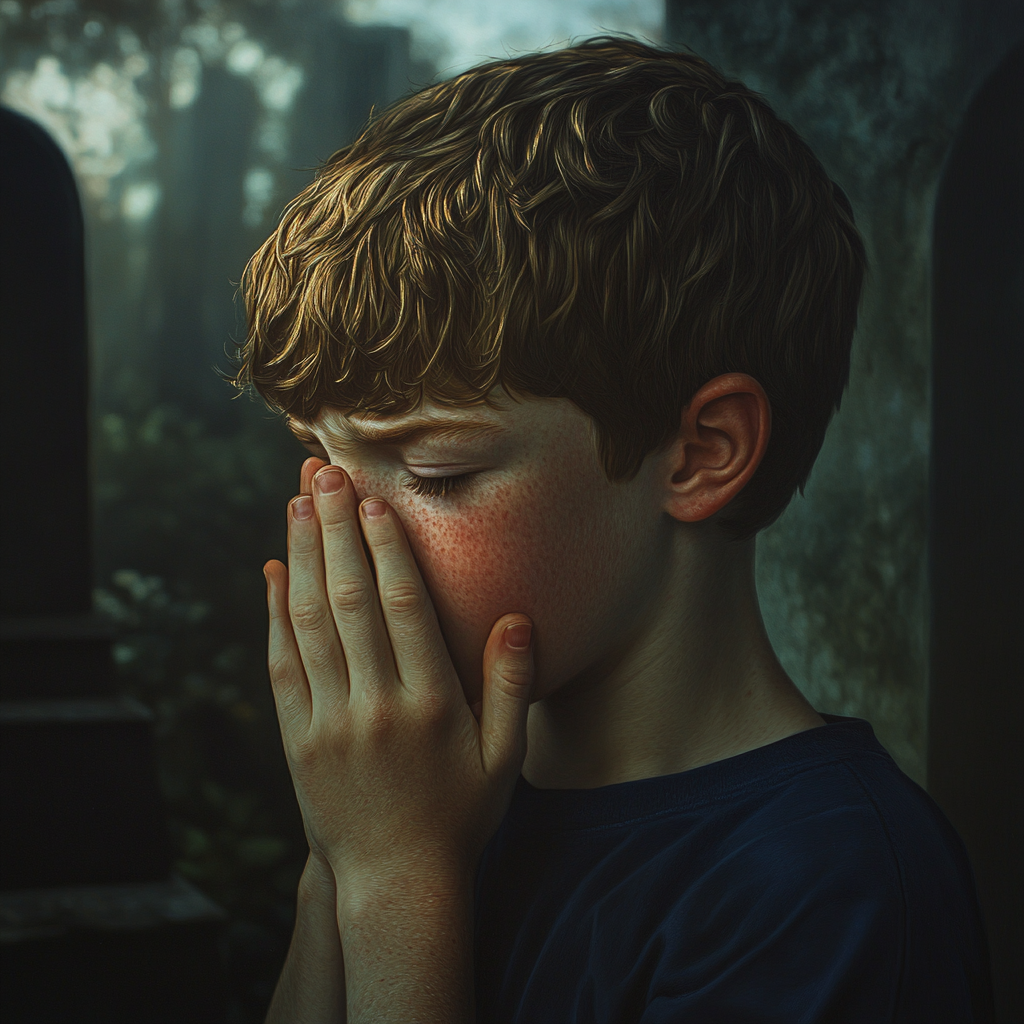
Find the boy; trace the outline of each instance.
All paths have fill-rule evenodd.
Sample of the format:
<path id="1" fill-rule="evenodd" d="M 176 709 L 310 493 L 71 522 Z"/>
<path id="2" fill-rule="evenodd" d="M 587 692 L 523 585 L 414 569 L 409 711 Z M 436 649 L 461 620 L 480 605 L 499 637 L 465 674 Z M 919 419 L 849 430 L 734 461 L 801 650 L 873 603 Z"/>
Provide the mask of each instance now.
<path id="1" fill-rule="evenodd" d="M 901 774 L 863 721 L 819 717 L 787 677 L 765 637 L 754 586 L 754 539 L 805 481 L 846 383 L 865 255 L 846 199 L 798 137 L 759 99 L 694 56 L 601 38 L 575 48 L 483 66 L 396 104 L 327 164 L 251 262 L 245 279 L 250 321 L 238 383 L 254 385 L 314 451 L 289 511 L 289 566 L 267 563 L 271 676 L 285 747 L 310 845 L 293 943 L 267 1020 L 602 1021 L 970 1020 L 991 1014 L 987 967 L 971 874 L 960 842 L 928 797 Z"/>

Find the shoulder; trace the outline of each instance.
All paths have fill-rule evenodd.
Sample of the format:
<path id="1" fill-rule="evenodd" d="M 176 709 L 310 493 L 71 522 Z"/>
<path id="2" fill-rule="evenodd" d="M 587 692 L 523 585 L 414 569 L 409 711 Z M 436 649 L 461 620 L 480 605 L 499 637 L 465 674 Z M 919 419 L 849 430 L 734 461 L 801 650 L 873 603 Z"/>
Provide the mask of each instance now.
<path id="1" fill-rule="evenodd" d="M 774 1007 L 766 1019 L 971 1019 L 984 973 L 973 883 L 960 841 L 930 798 L 900 771 L 872 736 L 872 742 L 837 747 L 834 756 L 797 758 L 750 787 L 739 787 L 707 808 L 702 844 L 683 834 L 665 847 L 651 879 L 658 920 L 637 921 L 635 940 L 645 928 L 653 930 L 662 954 L 650 961 L 644 1020 L 679 1019 L 680 1015 L 711 1019 L 722 1011 L 740 1018 L 755 1005 Z M 826 729 L 814 742 L 832 742 Z"/>
<path id="2" fill-rule="evenodd" d="M 478 944 L 482 1005 L 508 997 L 521 1009 L 516 1019 L 544 1019 L 544 1008 L 566 1005 L 559 1019 L 816 1021 L 821 1020 L 969 1020 L 986 1018 L 987 965 L 973 882 L 962 845 L 932 800 L 899 770 L 863 721 L 844 720 L 693 771 L 588 791 L 537 791 L 520 780 L 510 812 L 486 854 L 479 881 Z"/>
<path id="3" fill-rule="evenodd" d="M 961 842 L 931 798 L 907 777 L 879 745 L 840 750 L 833 758 L 794 764 L 790 772 L 783 771 L 754 798 L 739 796 L 737 819 L 720 837 L 723 870 L 763 881 L 773 880 L 772 893 L 790 886 L 806 900 L 828 892 L 833 902 L 838 892 L 885 905 L 893 915 L 905 915 L 910 891 L 962 886 L 969 871 Z"/>
<path id="4" fill-rule="evenodd" d="M 662 849 L 653 870 L 660 871 L 678 857 L 692 869 L 679 875 L 678 899 L 687 900 L 699 892 L 723 888 L 728 899 L 812 901 L 821 893 L 834 903 L 837 893 L 880 902 L 896 914 L 904 911 L 907 884 L 948 883 L 961 875 L 966 865 L 960 841 L 928 795 L 903 774 L 873 736 L 866 723 L 850 723 L 864 728 L 871 742 L 844 743 L 841 730 L 829 727 L 791 738 L 788 758 L 781 743 L 764 750 L 760 765 L 744 754 L 718 769 L 725 779 L 720 787 L 709 787 L 703 805 L 664 811 L 661 825 L 650 818 L 641 826 Z M 693 826 L 700 830 L 701 842 L 694 842 Z M 691 874 L 700 865 L 698 879 Z"/>
<path id="5" fill-rule="evenodd" d="M 636 922 L 638 943 L 643 929 L 653 927 L 663 952 L 651 966 L 649 1002 L 655 1008 L 668 999 L 673 1012 L 696 1017 L 727 1008 L 742 1018 L 745 999 L 774 1007 L 771 1019 L 817 1019 L 819 1012 L 807 1014 L 809 1000 L 830 999 L 824 981 L 830 976 L 845 976 L 852 985 L 869 981 L 875 1019 L 889 1019 L 897 995 L 904 903 L 898 866 L 882 820 L 854 774 L 843 764 L 808 767 L 778 781 L 757 797 L 740 793 L 708 810 L 703 843 L 696 846 L 683 835 L 664 850 L 651 882 L 658 892 L 649 905 L 661 907 L 657 921 Z"/>
<path id="6" fill-rule="evenodd" d="M 735 803 L 737 811 L 732 827 L 724 829 L 720 838 L 725 847 L 733 847 L 744 871 L 768 871 L 807 892 L 815 883 L 844 880 L 843 887 L 894 902 L 904 914 L 920 893 L 973 891 L 973 881 L 963 844 L 931 797 L 901 771 L 864 721 L 846 719 L 792 738 L 793 758 L 780 762 L 774 772 L 757 777 L 747 791 L 740 787 L 724 805 Z"/>

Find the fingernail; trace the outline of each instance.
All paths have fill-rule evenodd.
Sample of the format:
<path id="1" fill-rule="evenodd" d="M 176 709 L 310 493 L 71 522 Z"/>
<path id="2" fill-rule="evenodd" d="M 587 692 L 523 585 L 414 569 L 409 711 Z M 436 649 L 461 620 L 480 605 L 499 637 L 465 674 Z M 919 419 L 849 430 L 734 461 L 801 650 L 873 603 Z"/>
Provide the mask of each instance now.
<path id="1" fill-rule="evenodd" d="M 319 471 L 314 478 L 316 482 L 318 489 L 321 493 L 330 494 L 340 491 L 344 486 L 344 476 L 340 469 L 333 468 L 326 468 Z"/>
<path id="2" fill-rule="evenodd" d="M 313 505 L 312 498 L 307 495 L 301 495 L 292 500 L 292 510 L 293 518 L 297 520 L 305 520 L 310 518 L 313 514 Z"/>
<path id="3" fill-rule="evenodd" d="M 532 625 L 529 623 L 517 623 L 506 627 L 504 633 L 504 637 L 506 645 L 510 650 L 522 651 L 528 648 L 530 643 L 532 632 Z"/>
<path id="4" fill-rule="evenodd" d="M 386 510 L 386 506 L 385 502 L 379 499 L 369 499 L 362 504 L 361 509 L 363 516 L 368 519 L 378 517 L 384 515 Z"/>

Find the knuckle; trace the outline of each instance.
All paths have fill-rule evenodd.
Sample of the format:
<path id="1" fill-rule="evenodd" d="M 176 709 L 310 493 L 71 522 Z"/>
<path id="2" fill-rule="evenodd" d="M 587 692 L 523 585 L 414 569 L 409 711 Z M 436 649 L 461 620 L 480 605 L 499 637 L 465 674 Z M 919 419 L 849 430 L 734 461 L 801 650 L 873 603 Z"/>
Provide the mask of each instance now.
<path id="1" fill-rule="evenodd" d="M 427 692 L 420 696 L 417 706 L 417 717 L 427 725 L 438 725 L 449 717 L 451 707 L 451 703 L 444 694 L 436 692 Z"/>
<path id="2" fill-rule="evenodd" d="M 534 685 L 534 674 L 527 668 L 517 666 L 505 668 L 499 671 L 502 689 L 510 696 L 520 700 L 528 701 Z"/>
<path id="3" fill-rule="evenodd" d="M 340 615 L 350 615 L 364 609 L 370 597 L 369 588 L 366 582 L 356 579 L 345 579 L 333 583 L 330 590 L 330 600 L 332 609 Z"/>
<path id="4" fill-rule="evenodd" d="M 294 681 L 295 674 L 293 669 L 292 660 L 285 652 L 272 652 L 268 658 L 268 669 L 271 682 L 275 687 L 288 685 Z"/>
<path id="5" fill-rule="evenodd" d="M 290 608 L 290 615 L 294 627 L 304 632 L 317 632 L 323 629 L 327 620 L 327 611 L 323 604 L 317 601 L 301 600 L 292 604 Z"/>
<path id="6" fill-rule="evenodd" d="M 381 519 L 371 520 L 374 524 L 373 531 L 373 547 L 378 550 L 390 551 L 399 546 L 399 541 L 391 516 L 386 516 Z"/>
<path id="7" fill-rule="evenodd" d="M 302 556 L 312 556 L 321 544 L 320 531 L 312 529 L 309 520 L 294 521 L 289 531 L 288 544 L 290 553 Z"/>
<path id="8" fill-rule="evenodd" d="M 397 702 L 392 696 L 382 694 L 368 700 L 364 720 L 364 726 L 368 735 L 375 740 L 383 740 L 393 735 L 398 726 L 400 714 L 400 710 Z"/>
<path id="9" fill-rule="evenodd" d="M 385 585 L 381 591 L 382 603 L 393 612 L 400 614 L 409 614 L 419 611 L 423 605 L 422 592 L 413 580 L 400 580 Z"/>
<path id="10" fill-rule="evenodd" d="M 288 759 L 293 769 L 302 777 L 315 773 L 318 761 L 318 753 L 315 745 L 307 741 L 301 741 L 290 744 L 288 751 Z"/>
<path id="11" fill-rule="evenodd" d="M 321 529 L 326 539 L 340 538 L 342 542 L 347 541 L 352 528 L 349 515 L 344 507 L 334 501 L 325 501 L 322 506 L 323 510 L 321 514 Z"/>
<path id="12" fill-rule="evenodd" d="M 514 695 L 528 695 L 532 685 L 533 673 L 529 666 L 519 664 L 504 666 L 499 674 L 504 682 L 506 690 Z"/>

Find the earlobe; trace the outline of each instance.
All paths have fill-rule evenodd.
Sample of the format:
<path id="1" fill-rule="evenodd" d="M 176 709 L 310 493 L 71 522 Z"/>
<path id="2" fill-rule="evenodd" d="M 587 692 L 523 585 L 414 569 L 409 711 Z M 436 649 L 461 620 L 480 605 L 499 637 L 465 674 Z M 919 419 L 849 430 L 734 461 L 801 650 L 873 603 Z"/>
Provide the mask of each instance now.
<path id="1" fill-rule="evenodd" d="M 700 389 L 682 412 L 679 434 L 668 450 L 665 510 L 682 522 L 698 522 L 708 518 L 729 504 L 750 480 L 764 456 L 771 434 L 771 406 L 762 387 L 750 374 L 730 373 L 715 378 Z"/>

